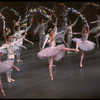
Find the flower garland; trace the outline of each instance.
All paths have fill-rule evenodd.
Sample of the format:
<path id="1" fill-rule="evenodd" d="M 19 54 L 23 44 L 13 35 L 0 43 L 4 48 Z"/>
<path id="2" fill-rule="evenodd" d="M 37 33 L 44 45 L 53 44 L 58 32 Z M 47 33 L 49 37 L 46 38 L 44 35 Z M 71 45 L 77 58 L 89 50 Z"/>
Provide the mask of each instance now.
<path id="1" fill-rule="evenodd" d="M 82 20 L 84 24 L 84 26 L 87 26 L 88 24 L 85 17 L 82 15 L 84 14 L 82 14 L 77 10 L 73 8 L 68 7 L 65 11 L 64 16 L 64 21 L 66 26 L 67 24 L 67 17 L 66 17 L 70 11 L 75 14 L 80 15 L 77 17 L 81 17 Z"/>

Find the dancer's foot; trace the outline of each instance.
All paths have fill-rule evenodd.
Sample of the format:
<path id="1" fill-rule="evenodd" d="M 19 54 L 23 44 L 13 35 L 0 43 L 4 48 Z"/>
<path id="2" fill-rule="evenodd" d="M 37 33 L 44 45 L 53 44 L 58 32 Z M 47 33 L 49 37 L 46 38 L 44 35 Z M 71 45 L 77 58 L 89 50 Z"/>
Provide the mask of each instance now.
<path id="1" fill-rule="evenodd" d="M 11 80 L 9 79 L 7 79 L 7 82 L 11 82 Z"/>
<path id="2" fill-rule="evenodd" d="M 73 53 L 71 51 L 67 51 L 68 55 L 69 54 Z"/>
<path id="3" fill-rule="evenodd" d="M 53 81 L 53 76 L 50 76 L 51 81 Z"/>
<path id="4" fill-rule="evenodd" d="M 18 67 L 15 67 L 16 72 L 17 71 L 21 71 L 20 70 Z"/>
<path id="5" fill-rule="evenodd" d="M 19 60 L 16 61 L 18 62 L 23 62 L 23 61 L 19 59 Z"/>
<path id="6" fill-rule="evenodd" d="M 53 65 L 51 66 L 56 67 L 56 65 Z"/>
<path id="7" fill-rule="evenodd" d="M 78 48 L 77 50 L 76 48 L 76 53 L 79 52 Z"/>
<path id="8" fill-rule="evenodd" d="M 3 89 L 1 89 L 1 92 L 5 98 L 5 93 Z"/>
<path id="9" fill-rule="evenodd" d="M 11 78 L 11 79 L 9 80 L 14 82 L 15 80 Z"/>
<path id="10" fill-rule="evenodd" d="M 80 67 L 82 67 L 82 63 L 80 63 Z"/>

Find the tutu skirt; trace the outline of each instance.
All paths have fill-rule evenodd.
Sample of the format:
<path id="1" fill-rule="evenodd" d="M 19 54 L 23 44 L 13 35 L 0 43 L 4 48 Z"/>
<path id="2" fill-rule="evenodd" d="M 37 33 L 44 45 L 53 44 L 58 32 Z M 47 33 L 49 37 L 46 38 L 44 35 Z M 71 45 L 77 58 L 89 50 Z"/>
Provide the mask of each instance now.
<path id="1" fill-rule="evenodd" d="M 50 57 L 54 57 L 55 62 L 56 61 L 60 60 L 64 55 L 65 53 L 66 52 L 62 50 L 62 47 L 66 47 L 62 44 L 54 47 L 48 47 L 44 49 L 37 54 L 40 59 L 42 59 Z"/>
<path id="2" fill-rule="evenodd" d="M 100 26 L 99 26 L 92 28 L 90 31 L 90 33 L 96 33 L 100 30 Z"/>
<path id="3" fill-rule="evenodd" d="M 82 38 L 74 38 L 72 39 L 74 42 L 78 42 L 79 48 L 84 51 L 89 51 L 95 48 L 95 43 L 92 42 L 88 40 L 84 41 L 83 42 Z"/>
<path id="4" fill-rule="evenodd" d="M 13 63 L 11 60 L 6 60 L 8 61 L 0 62 L 0 73 L 2 73 L 8 71 L 10 69 L 11 69 L 12 66 L 10 66 L 14 64 Z"/>

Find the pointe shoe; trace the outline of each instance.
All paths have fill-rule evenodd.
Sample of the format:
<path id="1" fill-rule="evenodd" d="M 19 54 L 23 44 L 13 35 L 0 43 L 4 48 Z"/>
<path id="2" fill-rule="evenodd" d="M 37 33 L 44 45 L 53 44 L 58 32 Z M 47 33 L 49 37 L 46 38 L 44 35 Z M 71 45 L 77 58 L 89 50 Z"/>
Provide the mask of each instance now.
<path id="1" fill-rule="evenodd" d="M 24 62 L 21 60 L 17 60 L 17 62 Z"/>
<path id="2" fill-rule="evenodd" d="M 5 93 L 3 89 L 1 89 L 1 92 L 5 98 Z"/>
<path id="3" fill-rule="evenodd" d="M 56 67 L 56 65 L 53 65 L 51 66 Z"/>
<path id="4" fill-rule="evenodd" d="M 20 60 L 18 61 L 22 62 L 24 61 Z"/>
<path id="5" fill-rule="evenodd" d="M 9 80 L 14 82 L 15 80 L 11 78 L 11 79 Z"/>
<path id="6" fill-rule="evenodd" d="M 20 70 L 18 67 L 15 67 L 16 72 L 17 71 L 21 71 Z"/>
<path id="7" fill-rule="evenodd" d="M 80 50 L 76 49 L 77 50 L 76 53 Z"/>
<path id="8" fill-rule="evenodd" d="M 69 54 L 73 53 L 71 51 L 67 51 L 68 55 Z"/>
<path id="9" fill-rule="evenodd" d="M 82 67 L 82 64 L 80 62 L 80 67 Z"/>
<path id="10" fill-rule="evenodd" d="M 9 80 L 8 78 L 7 82 L 11 82 L 10 78 Z"/>
<path id="11" fill-rule="evenodd" d="M 50 76 L 51 81 L 53 81 L 53 76 Z"/>

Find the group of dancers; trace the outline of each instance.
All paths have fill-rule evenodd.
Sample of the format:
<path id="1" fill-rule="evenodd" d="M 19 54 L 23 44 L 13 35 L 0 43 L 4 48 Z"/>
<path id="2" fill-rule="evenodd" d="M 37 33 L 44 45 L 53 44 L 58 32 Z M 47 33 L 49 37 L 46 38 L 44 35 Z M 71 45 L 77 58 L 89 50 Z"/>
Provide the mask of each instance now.
<path id="1" fill-rule="evenodd" d="M 47 20 L 45 23 L 44 20 L 40 18 L 39 21 L 38 25 L 35 27 L 34 32 L 34 37 L 38 30 L 39 34 L 39 47 L 40 51 L 37 54 L 37 56 L 41 59 L 48 59 L 49 65 L 49 69 L 50 77 L 51 81 L 53 81 L 53 77 L 52 68 L 54 65 L 53 61 L 57 61 L 61 60 L 61 58 L 65 56 L 66 50 L 68 54 L 69 53 L 72 53 L 67 51 L 70 51 L 79 52 L 79 48 L 81 50 L 80 67 L 84 66 L 83 65 L 84 53 L 87 51 L 93 50 L 94 49 L 96 44 L 88 39 L 89 34 L 92 33 L 96 33 L 95 39 L 96 37 L 97 46 L 99 49 L 99 43 L 98 41 L 100 33 L 100 17 L 98 14 L 97 17 L 97 21 L 90 22 L 92 23 L 90 24 L 97 23 L 97 26 L 90 30 L 89 25 L 87 24 L 82 26 L 82 31 L 80 32 L 73 32 L 72 29 L 78 21 L 79 16 L 72 25 L 70 20 L 67 21 L 67 26 L 64 26 L 61 31 L 58 32 L 57 21 L 58 23 L 58 19 L 56 16 L 56 20 L 53 27 L 49 29 L 47 35 L 45 32 L 45 25 L 47 25 L 50 21 L 51 20 Z M 0 61 L 0 86 L 1 92 L 5 97 L 5 93 L 3 89 L 1 79 L 1 75 L 2 73 L 6 73 L 7 77 L 7 81 L 10 82 L 15 81 L 11 76 L 11 74 L 14 68 L 16 71 L 20 71 L 20 69 L 14 65 L 14 61 L 16 57 L 17 63 L 22 62 L 22 60 L 20 59 L 22 48 L 27 49 L 23 44 L 23 40 L 24 40 L 32 44 L 33 45 L 34 43 L 26 38 L 27 34 L 27 32 L 31 26 L 31 25 L 25 29 L 21 30 L 20 28 L 20 24 L 21 16 L 18 21 L 14 21 L 13 23 L 14 25 L 13 29 L 15 34 L 11 35 L 11 31 L 10 28 L 6 28 L 5 26 L 5 22 L 3 25 L 3 30 L 4 34 L 5 44 L 2 44 L 1 48 L 0 46 L 0 56 L 3 56 L 5 52 L 7 55 L 7 59 L 4 61 Z M 56 36 L 60 35 L 61 34 L 67 34 L 67 47 L 66 47 L 64 39 L 60 38 L 64 41 L 60 44 L 58 44 L 56 45 L 57 40 Z M 73 38 L 73 33 L 74 35 L 79 34 L 81 34 L 82 37 L 80 38 Z M 71 45 L 72 41 L 76 43 L 76 48 L 71 48 Z M 47 48 L 46 45 L 46 44 L 49 44 Z M 87 23 L 86 19 L 84 22 Z"/>

